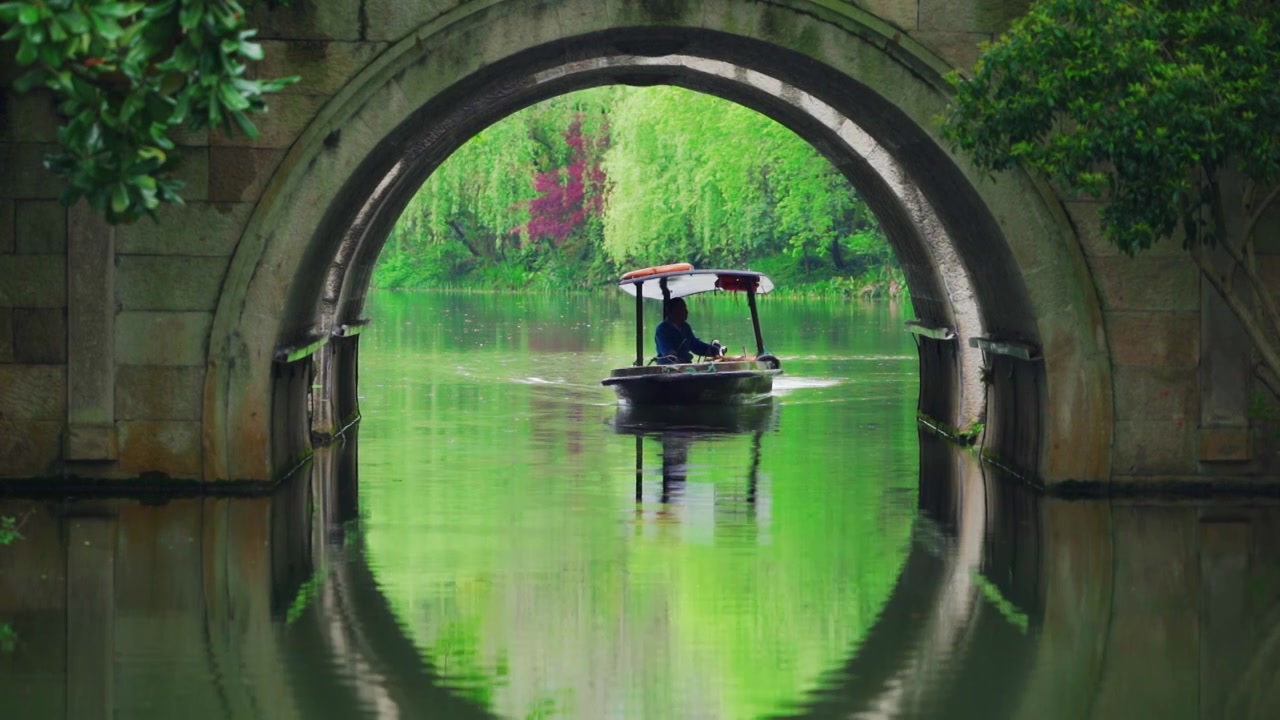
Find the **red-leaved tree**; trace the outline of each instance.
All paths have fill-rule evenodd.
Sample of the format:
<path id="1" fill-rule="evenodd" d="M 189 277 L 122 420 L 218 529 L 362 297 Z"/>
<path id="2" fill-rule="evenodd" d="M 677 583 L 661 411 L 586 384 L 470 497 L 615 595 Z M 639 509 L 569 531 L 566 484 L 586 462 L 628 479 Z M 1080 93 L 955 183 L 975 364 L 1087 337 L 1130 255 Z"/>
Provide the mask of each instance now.
<path id="1" fill-rule="evenodd" d="M 539 196 L 529 202 L 530 218 L 525 229 L 530 242 L 548 238 L 558 248 L 581 251 L 587 247 L 586 228 L 590 220 L 599 218 L 603 208 L 606 175 L 600 162 L 610 143 L 606 125 L 595 138 L 584 132 L 581 114 L 577 114 L 562 136 L 568 148 L 567 165 L 534 173 L 534 187 Z"/>

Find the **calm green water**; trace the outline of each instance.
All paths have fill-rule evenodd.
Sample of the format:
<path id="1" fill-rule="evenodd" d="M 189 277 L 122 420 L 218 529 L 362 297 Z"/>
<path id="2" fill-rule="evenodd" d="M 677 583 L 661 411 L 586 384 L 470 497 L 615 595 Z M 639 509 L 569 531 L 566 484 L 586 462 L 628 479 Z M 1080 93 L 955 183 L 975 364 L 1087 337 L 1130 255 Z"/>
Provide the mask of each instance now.
<path id="1" fill-rule="evenodd" d="M 630 298 L 387 293 L 374 295 L 368 313 L 378 321 L 361 346 L 361 505 L 370 567 L 404 627 L 447 684 L 507 717 L 752 717 L 783 712 L 797 705 L 860 642 L 896 582 L 910 539 L 917 481 L 915 351 L 896 306 L 761 300 L 765 345 L 785 360 L 774 403 L 720 432 L 666 432 L 616 427 L 617 403 L 599 380 L 634 357 L 634 307 Z M 734 349 L 753 342 L 748 310 L 740 300 L 691 300 L 691 323 L 704 338 L 717 337 Z"/>
<path id="2" fill-rule="evenodd" d="M 734 416 L 689 415 L 659 423 L 620 413 L 598 379 L 633 356 L 632 306 L 622 298 L 375 294 L 360 348 L 362 422 L 265 497 L 9 497 L 0 492 L 0 518 L 14 518 L 20 537 L 0 547 L 0 719 L 344 720 L 350 718 L 614 718 L 647 720 L 769 718 L 1276 718 L 1280 704 L 1280 502 L 1266 497 L 1065 499 L 1041 496 L 915 426 L 915 353 L 895 307 L 768 301 L 761 304 L 767 343 L 786 369 L 771 404 Z M 702 334 L 737 345 L 752 336 L 741 304 L 696 302 L 691 319 Z"/>

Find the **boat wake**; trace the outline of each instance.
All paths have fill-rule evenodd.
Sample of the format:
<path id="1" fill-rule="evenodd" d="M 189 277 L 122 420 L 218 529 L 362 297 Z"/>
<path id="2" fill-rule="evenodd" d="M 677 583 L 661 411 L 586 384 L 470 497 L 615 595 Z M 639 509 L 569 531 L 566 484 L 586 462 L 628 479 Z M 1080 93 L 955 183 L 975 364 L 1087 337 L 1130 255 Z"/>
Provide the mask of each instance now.
<path id="1" fill-rule="evenodd" d="M 785 395 L 796 390 L 809 389 L 816 389 L 833 387 L 840 384 L 843 380 L 836 378 L 797 377 L 795 376 L 784 375 L 775 379 L 773 385 L 773 395 Z"/>

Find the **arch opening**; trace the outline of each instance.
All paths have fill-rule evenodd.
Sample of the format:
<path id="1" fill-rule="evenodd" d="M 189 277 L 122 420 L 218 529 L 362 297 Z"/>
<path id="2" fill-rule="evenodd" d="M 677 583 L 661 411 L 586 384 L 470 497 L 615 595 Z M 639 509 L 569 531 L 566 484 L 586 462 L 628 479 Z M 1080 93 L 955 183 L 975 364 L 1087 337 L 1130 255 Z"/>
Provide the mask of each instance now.
<path id="1" fill-rule="evenodd" d="M 846 29 L 816 21 L 820 30 L 858 44 L 859 58 L 876 60 L 864 77 L 777 43 L 707 28 L 629 27 L 552 39 L 481 63 L 471 72 L 433 69 L 431 44 L 414 43 L 396 65 L 356 78 L 351 95 L 311 129 L 287 159 L 242 242 L 214 322 L 206 395 L 205 474 L 208 479 L 259 477 L 286 469 L 316 441 L 358 419 L 354 393 L 357 336 L 373 266 L 395 220 L 428 175 L 467 139 L 502 117 L 556 95 L 605 84 L 676 85 L 740 103 L 782 123 L 815 146 L 850 180 L 874 211 L 902 267 L 913 298 L 920 360 L 920 411 L 925 421 L 954 434 L 985 423 L 985 446 L 992 457 L 1031 476 L 1049 479 L 1105 479 L 1110 431 L 1108 367 L 1087 324 L 1098 311 L 1062 213 L 1031 182 L 997 192 L 979 184 L 938 145 L 919 116 L 945 100 L 935 81 Z M 1025 282 L 1030 274 L 1065 273 L 1043 289 Z M 318 381 L 300 364 L 322 346 Z M 1064 433 L 1083 412 L 1102 422 Z M 461 21 L 440 34 L 456 40 L 469 32 Z M 299 390 L 313 383 L 327 389 L 319 402 Z M 896 98 L 887 91 L 902 81 L 910 84 Z M 298 425 L 322 429 L 289 434 Z"/>

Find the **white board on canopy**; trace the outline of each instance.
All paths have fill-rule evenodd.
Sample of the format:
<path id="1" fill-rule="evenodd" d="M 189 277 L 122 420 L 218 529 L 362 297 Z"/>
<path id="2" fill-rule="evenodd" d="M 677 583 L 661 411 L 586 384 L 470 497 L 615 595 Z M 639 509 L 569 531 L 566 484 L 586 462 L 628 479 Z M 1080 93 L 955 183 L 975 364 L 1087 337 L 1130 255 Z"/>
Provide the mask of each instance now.
<path id="1" fill-rule="evenodd" d="M 744 290 L 748 282 L 756 281 L 755 295 L 763 295 L 773 290 L 774 284 L 766 275 L 752 271 L 707 269 L 656 274 L 629 279 L 619 283 L 619 287 L 629 295 L 636 296 L 636 287 L 641 287 L 643 298 L 659 300 L 663 299 L 662 283 L 664 279 L 672 298 L 685 297 L 705 292 L 731 290 Z"/>

